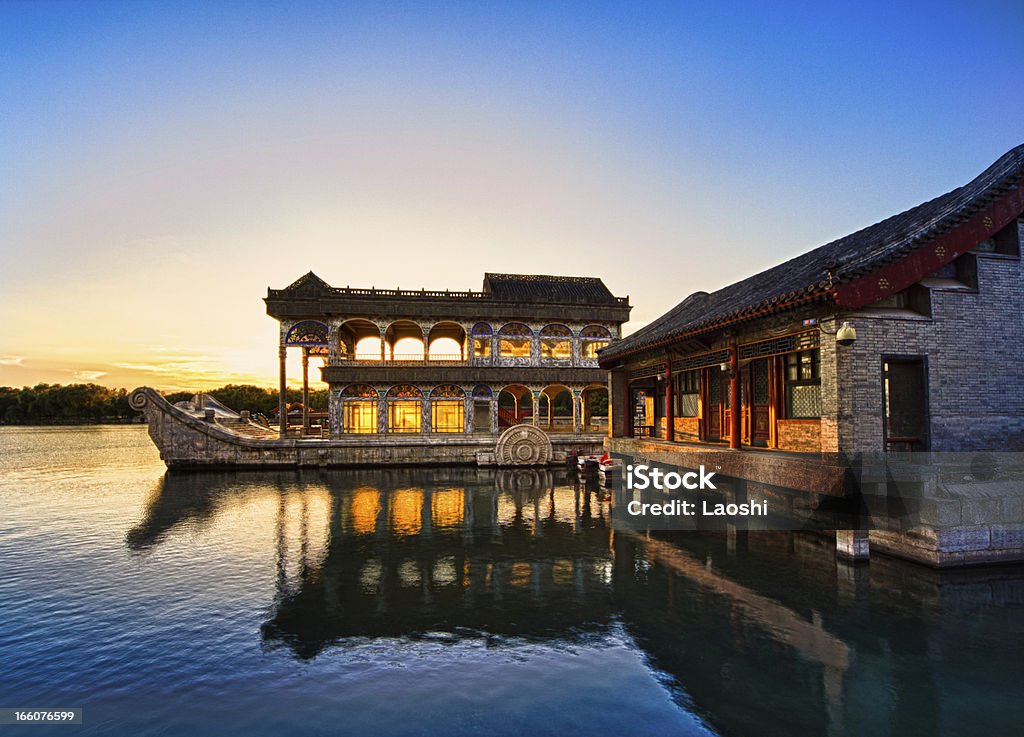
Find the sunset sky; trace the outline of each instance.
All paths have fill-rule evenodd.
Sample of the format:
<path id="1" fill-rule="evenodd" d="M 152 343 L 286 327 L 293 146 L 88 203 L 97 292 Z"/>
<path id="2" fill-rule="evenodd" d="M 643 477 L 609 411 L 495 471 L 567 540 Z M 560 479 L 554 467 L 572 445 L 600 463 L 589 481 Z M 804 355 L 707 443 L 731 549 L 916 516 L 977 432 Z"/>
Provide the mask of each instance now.
<path id="1" fill-rule="evenodd" d="M 1021 81 L 1024 3 L 983 1 L 967 3 L 766 3 L 511 3 L 3 2 L 0 13 L 0 386 L 89 381 L 123 387 L 198 388 L 233 382 L 276 384 L 277 323 L 265 315 L 261 298 L 311 269 L 334 285 L 479 290 L 484 271 L 600 276 L 616 295 L 631 295 L 634 331 L 697 289 L 712 290 L 963 184 L 1024 138 L 1024 85 Z"/>

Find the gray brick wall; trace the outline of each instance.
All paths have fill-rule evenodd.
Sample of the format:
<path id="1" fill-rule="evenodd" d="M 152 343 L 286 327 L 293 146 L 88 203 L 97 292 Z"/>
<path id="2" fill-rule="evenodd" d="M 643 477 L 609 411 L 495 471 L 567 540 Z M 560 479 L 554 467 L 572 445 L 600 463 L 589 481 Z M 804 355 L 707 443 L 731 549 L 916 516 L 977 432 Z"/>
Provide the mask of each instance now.
<path id="1" fill-rule="evenodd" d="M 883 450 L 883 414 L 882 355 L 889 354 L 926 356 L 932 451 L 1024 450 L 1024 270 L 1020 259 L 978 256 L 978 291 L 932 291 L 932 318 L 902 319 L 859 312 L 848 316 L 857 329 L 858 339 L 850 348 L 837 347 L 833 341 L 822 340 L 823 408 L 823 450 L 829 450 L 825 425 L 834 424 L 837 449 L 850 452 Z M 827 324 L 826 329 L 835 330 L 835 324 Z"/>

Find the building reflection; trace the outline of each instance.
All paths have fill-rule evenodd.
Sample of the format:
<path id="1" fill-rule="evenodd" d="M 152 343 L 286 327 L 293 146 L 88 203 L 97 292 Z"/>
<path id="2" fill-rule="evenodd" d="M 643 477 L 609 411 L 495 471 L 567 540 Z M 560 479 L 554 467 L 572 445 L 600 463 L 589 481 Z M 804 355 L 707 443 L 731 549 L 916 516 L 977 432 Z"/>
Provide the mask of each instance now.
<path id="1" fill-rule="evenodd" d="M 471 469 L 167 475 L 153 495 L 143 520 L 128 533 L 127 545 L 142 552 L 172 535 L 180 524 L 203 524 L 256 494 L 273 516 L 276 573 L 272 608 L 260 632 L 265 648 L 288 648 L 299 660 L 317 658 L 371 638 L 453 641 L 475 637 L 510 648 L 521 642 L 596 642 L 613 627 L 623 627 L 683 708 L 697 712 L 724 734 L 918 734 L 970 732 L 969 711 L 939 708 L 988 673 L 1020 674 L 1024 622 L 993 600 L 1024 601 L 1024 576 L 1018 568 L 995 573 L 937 572 L 880 557 L 865 568 L 838 563 L 826 540 L 796 533 L 643 533 L 611 530 L 604 493 L 549 472 L 500 472 Z M 1008 642 L 1002 662 L 981 664 L 972 660 L 972 644 L 988 636 L 984 621 L 995 617 Z M 988 721 L 994 729 L 1008 716 L 1022 716 L 1018 700 Z M 981 585 L 990 593 L 978 600 Z"/>
<path id="2" fill-rule="evenodd" d="M 274 613 L 262 629 L 267 645 L 288 645 L 299 658 L 312 658 L 330 646 L 354 637 L 414 637 L 443 632 L 536 639 L 567 638 L 606 627 L 613 617 L 608 585 L 612 562 L 609 535 L 597 490 L 557 484 L 549 471 L 491 471 L 469 479 L 449 478 L 433 479 L 414 485 L 397 473 L 388 484 L 363 485 L 331 495 L 329 541 L 321 559 L 303 557 L 301 547 L 282 533 L 278 541 L 279 578 Z M 282 506 L 281 531 L 289 528 L 288 506 Z M 299 559 L 298 570 L 288 559 L 295 554 Z"/>

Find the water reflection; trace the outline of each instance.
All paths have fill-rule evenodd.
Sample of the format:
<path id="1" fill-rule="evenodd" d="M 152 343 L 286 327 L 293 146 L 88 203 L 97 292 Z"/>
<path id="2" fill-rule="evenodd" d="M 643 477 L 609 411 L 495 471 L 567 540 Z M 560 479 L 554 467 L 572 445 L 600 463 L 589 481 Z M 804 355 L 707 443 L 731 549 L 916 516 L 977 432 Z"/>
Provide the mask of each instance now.
<path id="1" fill-rule="evenodd" d="M 565 643 L 597 642 L 613 628 L 624 628 L 680 707 L 728 735 L 1001 733 L 1024 718 L 1024 710 L 1011 685 L 1024 677 L 1024 576 L 1019 568 L 939 573 L 879 556 L 866 568 L 841 564 L 823 539 L 789 532 L 642 533 L 611 530 L 606 492 L 552 472 L 401 470 L 166 475 L 153 495 L 142 521 L 127 534 L 126 544 L 139 554 L 156 547 L 181 525 L 200 526 L 223 514 L 234 514 L 244 525 L 244 501 L 254 496 L 272 499 L 276 580 L 272 604 L 259 633 L 263 646 L 309 663 L 367 642 L 483 640 L 490 648 L 528 642 Z"/>

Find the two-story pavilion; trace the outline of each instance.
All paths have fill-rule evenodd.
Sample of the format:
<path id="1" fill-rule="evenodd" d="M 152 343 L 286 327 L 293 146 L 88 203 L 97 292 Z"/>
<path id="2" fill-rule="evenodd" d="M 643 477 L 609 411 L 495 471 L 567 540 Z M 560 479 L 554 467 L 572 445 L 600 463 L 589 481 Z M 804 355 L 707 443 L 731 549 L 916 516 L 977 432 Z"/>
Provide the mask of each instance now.
<path id="1" fill-rule="evenodd" d="M 621 337 L 621 327 L 631 312 L 628 297 L 615 297 L 599 278 L 486 273 L 481 291 L 442 291 L 333 287 L 310 271 L 285 289 L 267 289 L 266 312 L 280 322 L 281 434 L 288 434 L 284 397 L 286 352 L 291 348 L 302 351 L 304 386 L 308 392 L 309 357 L 323 358 L 322 378 L 329 386 L 329 425 L 331 437 L 385 436 L 420 436 L 443 437 L 495 435 L 508 426 L 527 422 L 548 432 L 570 434 L 605 433 L 607 418 L 607 375 L 598 365 L 596 352 Z"/>

